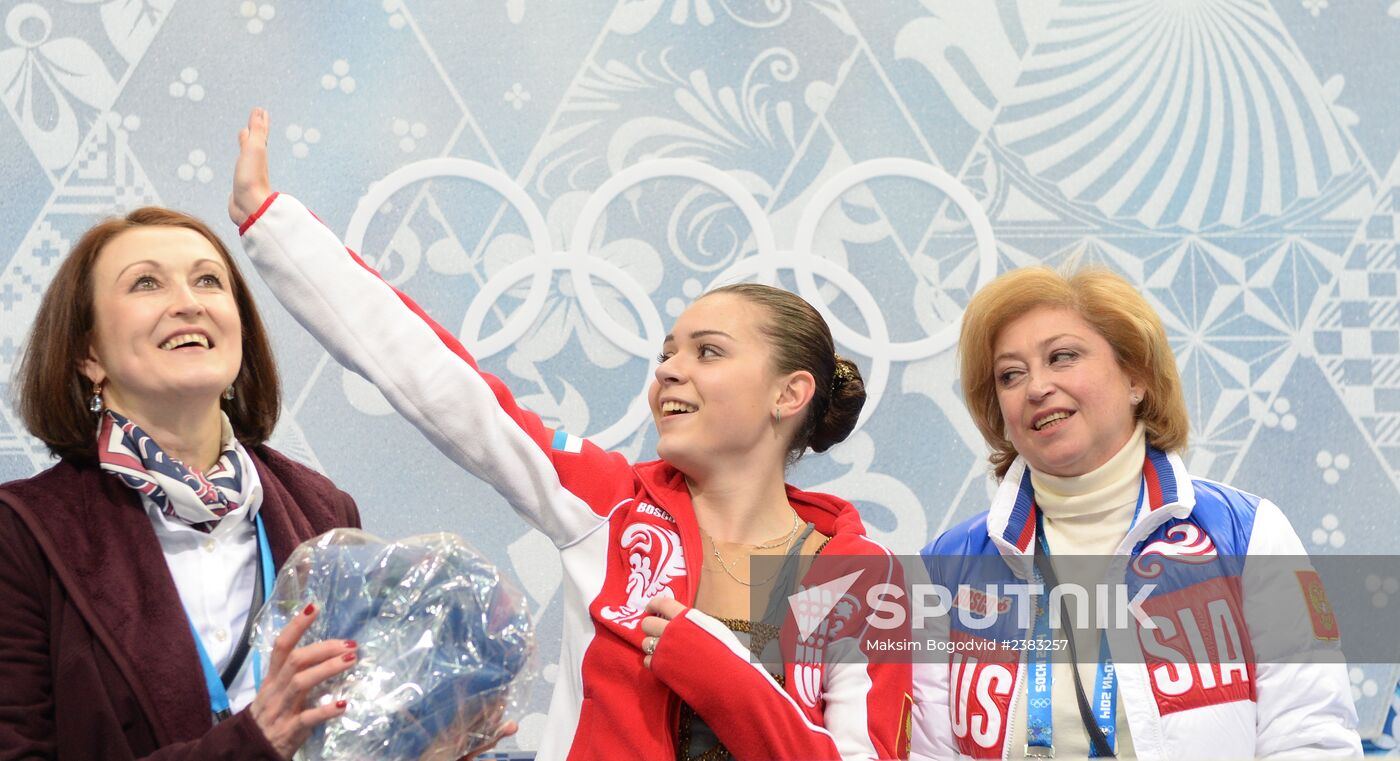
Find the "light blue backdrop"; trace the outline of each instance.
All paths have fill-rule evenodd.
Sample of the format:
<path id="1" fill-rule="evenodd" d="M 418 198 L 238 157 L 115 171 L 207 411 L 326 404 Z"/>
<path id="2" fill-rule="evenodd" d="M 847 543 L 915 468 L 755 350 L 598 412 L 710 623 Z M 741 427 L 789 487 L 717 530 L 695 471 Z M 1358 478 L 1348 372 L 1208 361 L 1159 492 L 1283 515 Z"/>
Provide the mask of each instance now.
<path id="1" fill-rule="evenodd" d="M 1194 426 L 1188 462 L 1194 472 L 1272 496 L 1314 553 L 1389 553 L 1400 522 L 1400 260 L 1400 3 L 1393 0 L 1167 0 L 1079 1 L 871 0 L 46 0 L 3 4 L 0 43 L 0 180 L 0 377 L 9 378 L 46 282 L 79 233 L 106 213 L 148 202 L 178 206 L 214 222 L 237 247 L 224 211 L 238 129 L 253 104 L 271 110 L 274 185 L 297 195 L 484 356 L 533 410 L 636 457 L 651 457 L 654 433 L 633 405 L 649 376 L 660 334 L 687 301 L 741 261 L 823 303 L 836 318 L 842 352 L 857 357 L 873 384 L 868 418 L 849 442 L 797 466 L 792 481 L 855 498 L 876 535 L 905 552 L 986 504 L 984 449 L 959 400 L 952 337 L 967 297 L 992 272 L 1031 262 L 1107 264 L 1137 281 L 1165 318 L 1185 377 Z M 535 746 L 557 646 L 560 567 L 549 543 L 514 518 L 496 495 L 442 459 L 365 384 L 338 368 L 258 285 L 284 374 L 286 410 L 274 443 L 327 473 L 358 498 L 369 528 L 390 537 L 440 529 L 461 532 L 520 578 L 541 620 L 543 675 L 523 716 L 520 747 Z M 7 399 L 0 407 L 0 481 L 47 468 L 47 454 L 19 428 Z M 1366 733 L 1378 732 L 1397 676 L 1390 665 L 1352 669 Z M 939 166 L 972 191 L 997 241 L 980 251 L 965 210 L 912 174 Z M 410 164 L 423 176 L 493 170 L 485 184 L 458 178 L 399 182 L 391 173 Z M 859 162 L 886 158 L 874 178 L 840 194 Z M 1400 581 L 1374 578 L 1375 605 L 1400 604 Z M 512 313 L 530 327 L 521 337 L 499 331 Z M 536 272 L 542 299 L 526 299 Z"/>

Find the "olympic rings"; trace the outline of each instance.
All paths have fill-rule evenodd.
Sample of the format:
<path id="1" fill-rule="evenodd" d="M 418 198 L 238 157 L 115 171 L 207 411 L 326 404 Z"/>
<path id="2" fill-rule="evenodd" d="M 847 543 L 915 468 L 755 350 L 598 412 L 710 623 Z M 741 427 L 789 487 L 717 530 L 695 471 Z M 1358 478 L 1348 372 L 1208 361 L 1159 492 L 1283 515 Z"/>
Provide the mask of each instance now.
<path id="1" fill-rule="evenodd" d="M 522 338 L 545 310 L 555 272 L 567 272 L 583 315 L 617 347 L 639 358 L 650 358 L 662 341 L 665 328 L 651 295 L 623 270 L 587 251 L 594 232 L 613 200 L 631 187 L 648 180 L 666 177 L 688 178 L 707 185 L 729 198 L 752 227 L 756 253 L 732 263 L 713 279 L 711 286 L 747 279 L 776 284 L 780 270 L 791 270 L 797 282 L 798 292 L 824 316 L 840 349 L 870 358 L 871 366 L 865 380 L 869 402 L 864 406 L 858 427 L 872 415 L 889 381 L 892 362 L 927 358 L 946 350 L 956 342 L 960 318 L 921 340 L 893 342 L 880 303 L 854 274 L 834 262 L 810 253 L 818 222 L 827 209 L 850 188 L 874 178 L 892 176 L 920 180 L 945 193 L 962 210 L 973 231 L 978 265 L 978 288 L 996 274 L 995 244 L 990 223 L 972 193 L 946 171 L 919 161 L 890 158 L 862 162 L 839 173 L 817 189 L 799 221 L 792 251 L 779 250 L 763 207 L 742 184 L 718 168 L 689 159 L 655 159 L 641 162 L 614 175 L 591 195 L 576 220 L 570 242 L 552 241 L 544 216 L 523 188 L 502 172 L 478 162 L 453 158 L 438 158 L 408 164 L 380 180 L 359 202 L 346 234 L 347 246 L 358 249 L 377 210 L 395 193 L 415 183 L 442 177 L 456 177 L 483 183 L 500 193 L 524 218 L 534 252 L 487 278 L 468 306 L 459 332 L 480 360 L 505 350 Z M 640 391 L 619 420 L 587 436 L 604 449 L 618 446 L 634 435 L 651 415 L 645 397 L 651 374 L 643 377 Z M 869 332 L 863 336 L 837 318 L 816 284 L 816 274 L 845 294 L 854 304 Z M 492 307 L 514 286 L 529 279 L 528 295 L 493 335 L 479 335 Z M 620 326 L 606 310 L 596 290 L 595 280 L 601 280 L 623 297 L 639 319 L 640 332 Z"/>

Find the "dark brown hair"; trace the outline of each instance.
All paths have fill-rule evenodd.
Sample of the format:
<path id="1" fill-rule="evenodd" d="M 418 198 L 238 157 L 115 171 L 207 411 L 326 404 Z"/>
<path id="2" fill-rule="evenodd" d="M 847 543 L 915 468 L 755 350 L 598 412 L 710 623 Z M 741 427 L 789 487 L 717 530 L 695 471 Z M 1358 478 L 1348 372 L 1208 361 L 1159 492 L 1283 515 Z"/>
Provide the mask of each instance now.
<path id="1" fill-rule="evenodd" d="M 866 397 L 862 376 L 855 363 L 836 354 L 829 326 L 819 312 L 801 297 L 782 289 L 756 283 L 740 283 L 712 289 L 706 295 L 727 293 L 742 298 L 763 308 L 771 318 L 758 328 L 770 340 L 776 372 L 783 374 L 804 370 L 811 373 L 815 382 L 815 389 L 804 420 L 789 446 L 789 462 L 796 462 L 808 447 L 819 454 L 845 439 L 854 429 Z"/>
<path id="2" fill-rule="evenodd" d="M 1064 275 L 1043 265 L 1014 269 L 993 280 L 976 293 L 965 310 L 959 344 L 964 399 L 973 420 L 992 451 L 989 458 L 998 478 L 1003 477 L 1018 454 L 1006 434 L 995 383 L 995 344 L 1004 327 L 1039 307 L 1071 309 L 1099 332 L 1113 349 L 1118 364 L 1129 377 L 1144 385 L 1145 393 L 1133 414 L 1145 424 L 1147 443 L 1163 451 L 1178 451 L 1187 447 L 1189 420 L 1176 363 L 1162 321 L 1137 288 L 1116 273 L 1103 268 L 1091 268 Z"/>
<path id="3" fill-rule="evenodd" d="M 280 387 L 273 353 L 247 284 L 223 243 L 203 222 L 183 212 L 157 207 L 143 207 L 122 217 L 106 219 L 88 230 L 63 261 L 45 293 L 27 341 L 18 374 L 18 410 L 27 429 L 59 457 L 89 461 L 96 459 L 96 417 L 87 409 L 92 384 L 81 372 L 82 361 L 89 356 L 94 323 L 92 269 L 104 246 L 124 232 L 140 227 L 161 226 L 190 229 L 205 238 L 219 253 L 227 267 L 242 326 L 242 365 L 234 383 L 235 399 L 222 402 L 236 436 L 246 447 L 263 443 L 272 433 L 280 411 Z"/>

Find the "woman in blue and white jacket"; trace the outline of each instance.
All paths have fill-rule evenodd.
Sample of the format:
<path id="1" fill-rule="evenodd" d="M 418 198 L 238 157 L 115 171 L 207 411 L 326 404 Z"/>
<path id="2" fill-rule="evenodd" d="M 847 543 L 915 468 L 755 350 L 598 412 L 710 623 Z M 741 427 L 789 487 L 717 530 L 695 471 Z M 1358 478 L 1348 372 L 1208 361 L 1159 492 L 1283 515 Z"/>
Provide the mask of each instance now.
<path id="1" fill-rule="evenodd" d="M 980 634 L 945 620 L 952 654 L 915 667 L 913 758 L 1134 757 L 1147 759 L 1360 756 L 1356 714 L 1344 663 L 1303 663 L 1261 656 L 1273 646 L 1262 635 L 1298 637 L 1303 648 L 1334 649 L 1339 632 L 1299 538 L 1279 508 L 1266 499 L 1188 474 L 1178 454 L 1186 445 L 1188 422 L 1179 375 L 1160 318 L 1134 287 L 1111 271 L 1087 270 L 1066 277 L 1045 266 L 1007 272 L 980 291 L 967 306 L 960 341 L 961 377 L 967 406 L 991 450 L 990 461 L 1000 482 L 990 510 L 946 532 L 923 551 L 931 570 L 988 557 L 1028 578 L 1052 557 L 1096 556 L 1149 578 L 1168 557 L 1198 563 L 1233 558 L 1234 573 L 1178 590 L 1142 607 L 1159 628 L 1043 639 L 1078 642 L 1076 666 L 1025 647 L 988 652 L 975 646 Z M 1044 604 L 1022 639 L 1049 634 Z M 1202 657 L 1204 641 L 1234 658 Z M 1265 554 L 1288 567 L 1256 563 Z"/>

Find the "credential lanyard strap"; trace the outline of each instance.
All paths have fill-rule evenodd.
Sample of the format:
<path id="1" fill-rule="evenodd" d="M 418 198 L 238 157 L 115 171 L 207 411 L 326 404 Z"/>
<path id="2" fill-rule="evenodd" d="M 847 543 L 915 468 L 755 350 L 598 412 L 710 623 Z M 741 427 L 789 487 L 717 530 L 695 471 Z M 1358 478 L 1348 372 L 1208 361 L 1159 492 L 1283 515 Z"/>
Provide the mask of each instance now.
<path id="1" fill-rule="evenodd" d="M 1036 600 L 1033 634 L 1034 643 L 1028 654 L 1027 705 L 1027 732 L 1026 751 L 1028 756 L 1054 758 L 1052 708 L 1053 672 L 1051 657 L 1047 591 Z M 1097 739 L 1090 731 L 1090 757 L 1113 757 L 1116 750 L 1116 675 L 1106 637 L 1101 633 L 1094 699 L 1090 706 L 1094 721 L 1107 743 L 1106 754 Z M 1036 511 L 1038 548 L 1049 560 L 1050 550 L 1045 537 L 1041 513 Z M 1135 525 L 1142 508 L 1146 490 L 1144 481 L 1139 493 L 1133 519 Z M 1083 692 L 1078 683 L 1077 657 L 1071 656 L 1082 707 Z M 1037 583 L 1045 583 L 1038 562 L 1035 570 Z M 1070 638 L 1072 653 L 1073 643 L 1071 631 Z M 1085 730 L 1089 730 L 1086 716 Z"/>
<path id="2" fill-rule="evenodd" d="M 254 619 L 265 600 L 271 598 L 275 572 L 272 566 L 272 556 L 261 514 L 255 517 L 258 553 L 253 597 L 241 638 L 225 670 L 221 673 L 215 669 L 194 623 L 190 620 L 191 630 L 200 659 L 206 685 L 210 698 L 215 724 L 232 716 L 231 705 L 228 690 L 241 667 L 249 650 Z M 259 654 L 254 651 L 252 664 L 255 686 L 261 688 L 262 672 Z"/>

